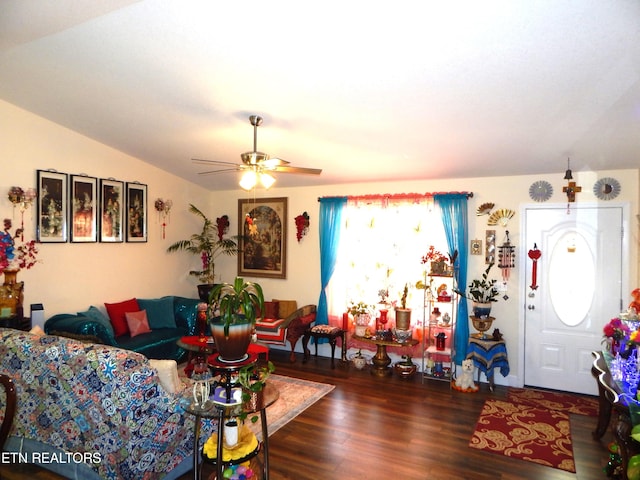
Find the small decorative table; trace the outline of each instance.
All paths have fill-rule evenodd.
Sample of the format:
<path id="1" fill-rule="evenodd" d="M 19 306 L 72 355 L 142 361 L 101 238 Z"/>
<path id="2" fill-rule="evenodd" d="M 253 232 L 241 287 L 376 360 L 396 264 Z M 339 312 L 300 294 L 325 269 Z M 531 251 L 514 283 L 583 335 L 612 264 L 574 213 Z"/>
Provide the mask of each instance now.
<path id="1" fill-rule="evenodd" d="M 353 335 L 353 339 L 376 345 L 376 353 L 372 359 L 373 367 L 371 373 L 376 376 L 381 377 L 391 375 L 392 370 L 389 366 L 391 362 L 391 358 L 388 356 L 387 347 L 411 347 L 417 345 L 419 342 L 415 339 L 410 339 L 404 342 L 399 342 L 395 340 L 391 340 L 379 339 L 375 337 L 370 337 L 370 338 Z"/>
<path id="2" fill-rule="evenodd" d="M 494 340 L 491 338 L 483 338 L 482 334 L 472 334 L 469 338 L 469 344 L 466 358 L 472 359 L 476 368 L 478 368 L 478 382 L 481 371 L 485 374 L 489 383 L 490 391 L 494 390 L 494 368 L 500 368 L 500 373 L 505 377 L 509 374 L 510 370 L 505 340 Z"/>

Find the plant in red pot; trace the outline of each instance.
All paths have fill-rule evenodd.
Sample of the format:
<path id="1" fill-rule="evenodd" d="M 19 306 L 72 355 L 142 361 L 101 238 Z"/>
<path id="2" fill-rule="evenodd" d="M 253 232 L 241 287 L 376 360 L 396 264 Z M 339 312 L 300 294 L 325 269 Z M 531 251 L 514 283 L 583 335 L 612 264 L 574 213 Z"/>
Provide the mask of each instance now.
<path id="1" fill-rule="evenodd" d="M 237 277 L 233 284 L 223 283 L 216 285 L 212 290 L 209 296 L 209 311 L 210 325 L 216 348 L 222 361 L 231 362 L 243 361 L 246 357 L 247 350 L 250 343 L 258 312 L 264 311 L 264 301 L 263 290 L 259 284 L 252 282 L 245 282 L 243 278 Z"/>

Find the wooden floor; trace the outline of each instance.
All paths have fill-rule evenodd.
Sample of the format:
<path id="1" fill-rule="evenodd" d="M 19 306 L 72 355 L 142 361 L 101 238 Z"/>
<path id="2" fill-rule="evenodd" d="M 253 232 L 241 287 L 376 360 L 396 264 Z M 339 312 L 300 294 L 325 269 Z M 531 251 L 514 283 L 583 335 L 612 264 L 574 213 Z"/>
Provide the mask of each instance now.
<path id="1" fill-rule="evenodd" d="M 407 381 L 396 377 L 381 379 L 373 377 L 367 370 L 359 371 L 351 366 L 338 364 L 332 371 L 329 359 L 318 357 L 303 366 L 300 356 L 295 364 L 289 364 L 287 353 L 272 350 L 271 358 L 276 365 L 276 373 L 336 385 L 334 390 L 270 437 L 271 479 L 319 480 L 340 479 L 418 479 L 441 480 L 447 479 L 500 480 L 593 480 L 606 478 L 603 469 L 608 460 L 607 445 L 613 438 L 608 433 L 601 442 L 593 440 L 591 434 L 596 424 L 596 418 L 571 415 L 571 428 L 577 474 L 571 473 L 469 448 L 468 444 L 485 399 L 492 397 L 502 398 L 506 397 L 506 388 L 498 386 L 492 394 L 485 383 L 478 393 L 468 394 L 452 391 L 447 383 L 429 379 L 422 384 L 419 375 Z M 8 480 L 27 478 L 49 480 L 56 480 L 61 477 L 32 466 L 9 467 L 0 465 L 0 478 Z M 189 479 L 192 475 L 184 475 L 181 480 Z"/>

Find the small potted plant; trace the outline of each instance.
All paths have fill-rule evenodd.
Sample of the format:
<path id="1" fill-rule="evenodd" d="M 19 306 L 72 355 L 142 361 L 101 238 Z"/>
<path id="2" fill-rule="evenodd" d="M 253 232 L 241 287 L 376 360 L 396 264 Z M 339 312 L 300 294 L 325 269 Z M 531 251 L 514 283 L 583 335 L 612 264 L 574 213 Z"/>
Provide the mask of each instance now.
<path id="1" fill-rule="evenodd" d="M 357 353 L 351 357 L 351 360 L 356 369 L 361 370 L 365 367 L 367 363 L 367 359 L 362 353 L 360 349 L 359 349 Z"/>
<path id="2" fill-rule="evenodd" d="M 239 416 L 242 419 L 246 418 L 246 412 L 253 412 L 261 410 L 264 406 L 264 390 L 266 385 L 266 381 L 275 370 L 274 364 L 270 361 L 263 365 L 259 365 L 256 363 L 242 367 L 238 373 L 237 383 L 242 386 L 243 413 Z M 256 415 L 251 418 L 252 423 L 256 422 L 258 418 Z"/>
<path id="3" fill-rule="evenodd" d="M 409 288 L 408 284 L 405 284 L 402 295 L 400 301 L 400 307 L 396 306 L 395 311 L 395 316 L 396 330 L 406 331 L 410 329 L 411 319 L 411 309 L 407 307 L 408 288 Z"/>
<path id="4" fill-rule="evenodd" d="M 403 360 L 402 360 L 394 364 L 394 368 L 397 374 L 402 378 L 409 378 L 415 374 L 417 370 L 417 364 L 413 363 L 410 355 L 402 355 Z"/>
<path id="5" fill-rule="evenodd" d="M 255 324 L 258 312 L 264 311 L 264 297 L 262 288 L 259 284 L 252 282 L 245 282 L 243 278 L 237 277 L 233 284 L 225 283 L 216 285 L 209 294 L 208 311 L 211 329 L 215 344 L 221 359 L 230 362 L 238 361 L 245 358 Z"/>
<path id="6" fill-rule="evenodd" d="M 450 258 L 438 251 L 437 251 L 433 245 L 431 245 L 428 250 L 426 254 L 422 258 L 421 263 L 425 264 L 430 262 L 430 275 L 447 275 L 448 273 L 447 264 Z"/>
<path id="7" fill-rule="evenodd" d="M 371 314 L 374 309 L 373 306 L 360 301 L 361 302 L 355 303 L 352 302 L 348 310 L 354 319 L 355 329 L 355 335 L 363 337 L 366 333 L 366 330 L 370 323 L 371 318 Z"/>

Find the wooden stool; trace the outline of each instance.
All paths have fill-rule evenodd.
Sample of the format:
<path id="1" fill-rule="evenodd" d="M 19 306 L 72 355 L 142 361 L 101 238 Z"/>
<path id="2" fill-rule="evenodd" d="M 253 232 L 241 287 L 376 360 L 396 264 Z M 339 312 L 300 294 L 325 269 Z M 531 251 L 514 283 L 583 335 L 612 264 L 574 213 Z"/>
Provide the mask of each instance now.
<path id="1" fill-rule="evenodd" d="M 315 344 L 315 355 L 317 358 L 318 352 L 318 339 L 323 338 L 328 339 L 331 346 L 331 364 L 332 368 L 335 368 L 334 360 L 336 341 L 337 337 L 341 337 L 343 346 L 345 345 L 345 331 L 335 326 L 323 325 L 316 325 L 306 330 L 303 337 L 303 342 L 304 356 L 303 363 L 306 363 L 310 356 L 310 352 L 308 346 L 309 338 L 313 336 Z"/>

